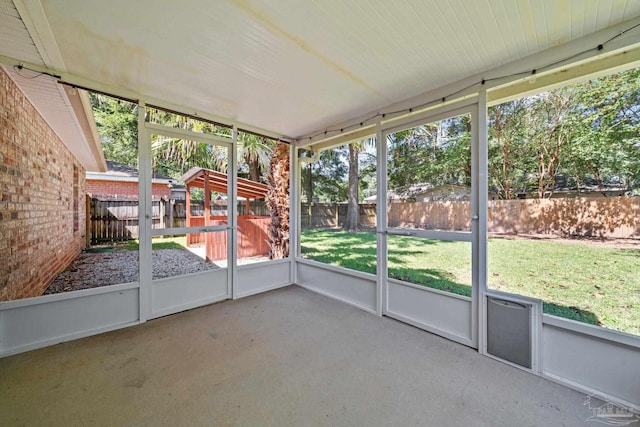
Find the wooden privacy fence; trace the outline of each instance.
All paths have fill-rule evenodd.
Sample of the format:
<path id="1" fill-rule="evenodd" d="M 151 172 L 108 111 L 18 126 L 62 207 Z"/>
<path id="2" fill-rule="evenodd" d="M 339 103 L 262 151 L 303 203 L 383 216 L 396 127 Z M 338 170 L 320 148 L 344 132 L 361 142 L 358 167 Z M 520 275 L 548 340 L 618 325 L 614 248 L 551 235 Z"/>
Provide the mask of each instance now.
<path id="1" fill-rule="evenodd" d="M 319 228 L 335 228 L 343 226 L 347 213 L 347 203 L 301 203 L 301 223 L 302 229 Z M 366 227 L 375 227 L 376 223 L 376 204 L 359 204 L 359 213 L 360 225 Z"/>
<path id="2" fill-rule="evenodd" d="M 86 229 L 87 243 L 93 245 L 102 243 L 132 240 L 139 237 L 138 210 L 139 205 L 137 200 L 105 200 L 91 197 L 87 195 L 86 202 L 87 218 Z M 152 218 L 153 228 L 186 227 L 186 202 L 182 200 L 153 200 L 152 205 Z M 250 216 L 270 216 L 265 202 L 252 200 L 249 209 Z M 204 203 L 200 201 L 191 201 L 191 215 L 204 217 Z M 227 206 L 214 204 L 211 209 L 214 216 L 227 216 Z M 238 201 L 238 215 L 246 216 L 246 201 Z"/>
<path id="3" fill-rule="evenodd" d="M 489 205 L 488 219 L 490 232 L 516 234 L 553 234 L 563 236 L 577 236 L 607 238 L 640 238 L 640 197 L 630 197 L 593 198 L 567 198 L 533 199 L 502 201 L 492 201 Z"/>
<path id="4" fill-rule="evenodd" d="M 489 232 L 511 234 L 551 234 L 563 236 L 583 236 L 607 238 L 640 238 L 640 197 L 625 197 L 604 198 L 556 198 L 550 199 L 496 200 L 488 202 L 488 222 Z M 456 230 L 470 230 L 470 202 L 463 201 L 440 202 L 391 203 L 388 209 L 389 226 L 394 227 L 417 227 L 425 229 Z M 87 237 L 91 244 L 134 239 L 138 238 L 138 201 L 102 200 L 87 198 Z M 347 210 L 347 204 L 329 203 L 302 203 L 301 208 L 302 229 L 317 228 L 337 228 L 343 225 Z M 153 201 L 153 227 L 186 227 L 185 201 Z M 360 224 L 367 227 L 374 227 L 376 223 L 376 204 L 360 204 Z M 263 201 L 251 201 L 250 214 L 257 216 L 268 216 L 268 209 Z M 195 216 L 204 216 L 204 205 L 193 201 L 190 212 Z M 226 206 L 212 206 L 212 215 L 226 216 Z M 245 201 L 240 201 L 238 208 L 239 215 L 245 216 Z"/>
<path id="5" fill-rule="evenodd" d="M 567 198 L 506 200 L 493 200 L 488 202 L 488 231 L 493 233 L 510 234 L 551 234 L 561 236 L 575 236 L 609 238 L 640 238 L 640 197 L 625 197 L 603 198 Z M 435 202 L 391 203 L 388 208 L 388 219 L 390 227 L 413 227 L 434 230 L 471 230 L 471 206 L 469 201 L 442 201 Z M 301 206 L 302 229 L 317 228 L 336 228 L 343 225 L 346 214 L 346 204 L 326 203 L 315 203 L 310 206 L 304 202 Z M 367 226 L 376 226 L 375 204 L 364 204 L 360 206 L 360 223 Z"/>
<path id="6" fill-rule="evenodd" d="M 493 200 L 488 202 L 488 232 L 502 234 L 551 234 L 561 236 L 572 236 L 610 238 L 640 238 L 640 197 L 628 197 L 592 198 L 564 198 L 509 200 Z M 456 230 L 471 230 L 471 211 L 470 202 L 458 202 L 436 202 L 392 203 L 388 211 L 389 225 L 393 227 L 415 227 L 427 229 Z"/>
<path id="7" fill-rule="evenodd" d="M 102 200 L 88 196 L 86 205 L 87 209 L 87 237 L 87 241 L 92 245 L 106 242 L 119 241 L 124 241 L 138 238 L 138 200 Z"/>
<path id="8" fill-rule="evenodd" d="M 426 229 L 443 230 L 470 230 L 471 224 L 471 206 L 469 201 L 442 201 L 439 202 L 391 203 L 388 209 L 388 224 L 392 227 L 413 227 Z"/>

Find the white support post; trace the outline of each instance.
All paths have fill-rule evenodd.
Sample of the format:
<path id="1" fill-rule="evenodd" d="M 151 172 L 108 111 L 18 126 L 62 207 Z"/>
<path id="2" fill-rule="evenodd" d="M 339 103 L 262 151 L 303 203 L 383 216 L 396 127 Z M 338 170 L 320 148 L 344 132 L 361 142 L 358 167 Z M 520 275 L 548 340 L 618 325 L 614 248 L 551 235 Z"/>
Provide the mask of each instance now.
<path id="1" fill-rule="evenodd" d="M 228 166 L 227 170 L 228 174 L 227 183 L 228 181 L 227 208 L 227 219 L 229 228 L 227 232 L 228 250 L 227 264 L 228 270 L 228 295 L 233 299 L 237 299 L 237 287 L 235 283 L 237 275 L 237 239 L 237 166 L 237 137 L 238 131 L 235 125 L 232 131 L 232 143 L 228 150 Z"/>
<path id="2" fill-rule="evenodd" d="M 487 96 L 486 89 L 482 89 L 479 93 L 477 108 L 477 125 L 471 128 L 477 128 L 475 138 L 473 138 L 475 149 L 472 154 L 475 158 L 476 171 L 475 175 L 476 181 L 474 194 L 476 199 L 473 204 L 477 218 L 474 235 L 474 278 L 472 290 L 473 303 L 472 315 L 476 325 L 474 329 L 474 340 L 481 354 L 485 354 L 484 319 L 484 306 L 483 301 L 487 286 L 488 269 L 487 265 L 488 221 L 488 129 Z"/>
<path id="3" fill-rule="evenodd" d="M 384 315 L 387 309 L 387 285 L 388 269 L 387 226 L 387 147 L 380 121 L 376 125 L 377 170 L 376 229 L 377 266 L 376 275 L 376 313 L 380 316 Z"/>
<path id="4" fill-rule="evenodd" d="M 138 141 L 139 197 L 139 279 L 140 286 L 139 291 L 139 314 L 141 323 L 146 322 L 151 312 L 152 261 L 152 184 L 151 138 L 145 127 L 145 119 L 146 107 L 141 101 L 138 105 Z"/>
<path id="5" fill-rule="evenodd" d="M 290 179 L 289 183 L 290 205 L 289 225 L 290 229 L 289 237 L 290 239 L 289 245 L 290 273 L 290 280 L 293 284 L 297 283 L 297 268 L 296 259 L 299 255 L 299 243 L 301 224 L 300 225 L 299 202 L 300 198 L 299 187 L 299 179 L 300 173 L 299 173 L 298 150 L 297 146 L 290 145 Z"/>

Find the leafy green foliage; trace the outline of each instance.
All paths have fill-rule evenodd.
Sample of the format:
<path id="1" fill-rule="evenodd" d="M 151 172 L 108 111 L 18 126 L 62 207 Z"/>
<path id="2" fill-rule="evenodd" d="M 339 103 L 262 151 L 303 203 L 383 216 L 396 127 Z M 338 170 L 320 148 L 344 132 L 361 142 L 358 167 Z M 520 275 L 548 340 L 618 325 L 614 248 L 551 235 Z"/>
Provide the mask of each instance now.
<path id="1" fill-rule="evenodd" d="M 137 105 L 105 96 L 91 93 L 90 97 L 99 135 L 101 139 L 104 154 L 106 159 L 137 167 Z M 226 148 L 156 135 L 152 135 L 152 157 L 154 173 L 174 178 L 178 178 L 191 168 L 196 166 L 227 172 L 228 154 Z M 239 163 L 238 168 L 240 177 L 245 177 L 257 181 L 265 182 L 271 154 L 275 143 L 270 139 L 239 131 L 238 136 Z M 232 129 L 161 110 L 149 109 L 148 120 L 153 123 L 207 134 L 230 137 Z"/>
<path id="2" fill-rule="evenodd" d="M 387 138 L 388 150 L 388 176 L 389 188 L 401 192 L 416 184 L 430 183 L 433 187 L 448 184 L 471 185 L 471 126 L 469 114 L 432 123 L 422 125 L 409 129 L 390 134 Z"/>
<path id="3" fill-rule="evenodd" d="M 346 201 L 347 197 L 348 184 L 347 180 L 348 172 L 348 166 L 346 145 L 322 152 L 317 162 L 305 164 L 302 174 L 302 186 L 303 194 L 307 202 L 311 201 L 330 202 L 341 202 Z"/>
<path id="4" fill-rule="evenodd" d="M 102 145 L 104 155 L 106 159 L 116 161 L 133 167 L 137 167 L 137 105 L 101 95 L 90 93 L 90 98 L 98 132 Z"/>
<path id="5" fill-rule="evenodd" d="M 244 132 L 238 132 L 238 139 L 239 143 L 238 148 L 238 157 L 239 161 L 238 174 L 241 177 L 247 178 L 253 181 L 265 182 L 266 178 L 266 171 L 268 170 L 275 144 L 273 140 Z"/>
<path id="6" fill-rule="evenodd" d="M 489 178 L 491 187 L 502 199 L 514 199 L 520 194 L 534 194 L 538 197 L 548 197 L 554 193 L 557 176 L 565 176 L 578 188 L 588 182 L 595 182 L 600 189 L 607 184 L 615 184 L 637 194 L 640 184 L 640 69 L 631 69 L 622 72 L 568 86 L 495 106 L 489 109 Z"/>
<path id="7" fill-rule="evenodd" d="M 489 183 L 491 191 L 503 199 L 512 199 L 524 194 L 547 198 L 554 193 L 557 176 L 567 176 L 575 188 L 592 181 L 603 187 L 607 184 L 615 184 L 638 193 L 640 184 L 640 69 L 632 69 L 626 71 L 497 105 L 489 108 L 489 159 Z M 387 139 L 389 188 L 400 193 L 412 185 L 428 183 L 435 187 L 446 184 L 470 185 L 470 119 L 466 115 L 419 126 L 390 134 Z"/>
<path id="8" fill-rule="evenodd" d="M 348 198 L 349 184 L 348 180 L 349 168 L 349 154 L 348 145 L 322 151 L 318 162 L 304 164 L 301 170 L 301 179 L 302 201 L 307 203 L 311 200 L 322 203 L 341 202 L 346 202 Z M 359 203 L 365 198 L 376 193 L 376 161 L 374 139 L 356 142 L 358 154 L 358 191 Z M 311 156 L 309 152 L 301 151 L 301 157 Z"/>

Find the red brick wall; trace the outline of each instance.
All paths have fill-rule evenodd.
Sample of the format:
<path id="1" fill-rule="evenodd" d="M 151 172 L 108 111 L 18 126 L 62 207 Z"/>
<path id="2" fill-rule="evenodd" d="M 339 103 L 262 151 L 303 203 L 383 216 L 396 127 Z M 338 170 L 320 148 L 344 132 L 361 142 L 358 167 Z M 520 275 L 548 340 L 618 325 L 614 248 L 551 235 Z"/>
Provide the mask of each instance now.
<path id="1" fill-rule="evenodd" d="M 116 196 L 138 196 L 138 183 L 136 182 L 97 180 L 86 180 L 86 192 L 94 197 L 99 196 L 113 195 Z M 153 183 L 152 186 L 152 194 L 154 198 L 159 197 L 163 197 L 170 198 L 171 194 L 171 190 L 167 184 Z"/>
<path id="2" fill-rule="evenodd" d="M 76 258 L 84 246 L 85 238 L 85 170 L 73 156 L 5 72 L 0 68 L 0 301 L 38 296 L 42 294 L 52 280 Z"/>

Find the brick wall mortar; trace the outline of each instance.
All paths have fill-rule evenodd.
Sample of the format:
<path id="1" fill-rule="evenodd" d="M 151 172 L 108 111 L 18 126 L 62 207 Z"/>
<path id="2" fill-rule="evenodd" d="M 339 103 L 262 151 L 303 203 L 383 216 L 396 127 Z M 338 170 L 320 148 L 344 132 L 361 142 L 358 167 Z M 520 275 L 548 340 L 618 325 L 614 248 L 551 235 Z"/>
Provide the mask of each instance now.
<path id="1" fill-rule="evenodd" d="M 99 180 L 90 179 L 86 181 L 86 192 L 93 196 L 104 196 L 108 195 L 119 196 L 138 196 L 138 182 L 117 181 Z M 152 186 L 152 195 L 155 197 L 160 197 L 171 198 L 171 190 L 167 184 L 153 183 Z"/>
<path id="2" fill-rule="evenodd" d="M 0 68 L 0 301 L 39 296 L 43 293 L 53 279 L 76 258 L 84 246 L 85 235 L 85 170 L 6 73 Z M 74 167 L 77 167 L 77 230 L 74 231 Z"/>

